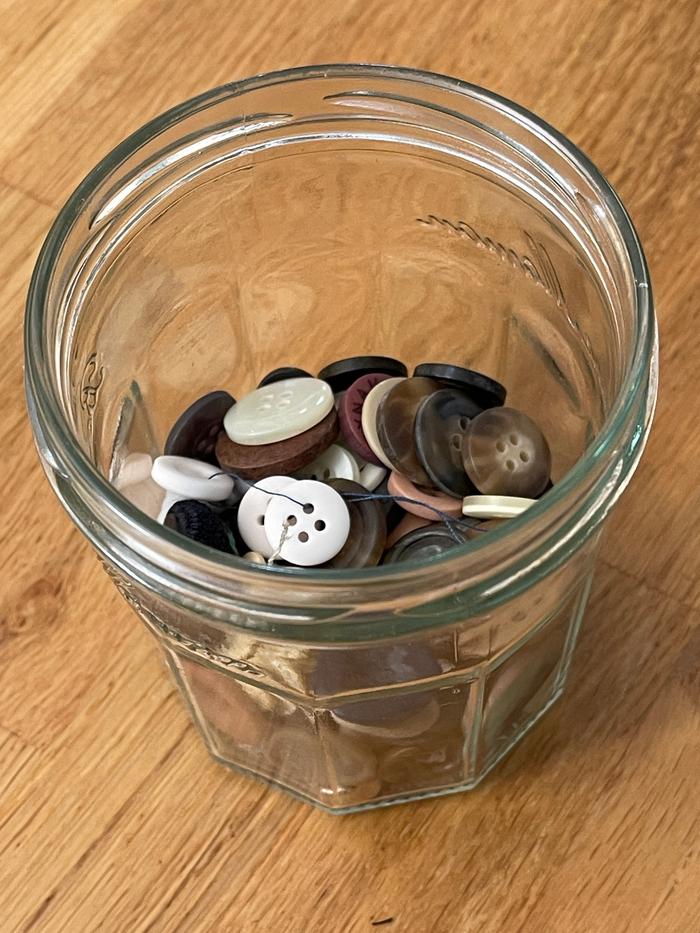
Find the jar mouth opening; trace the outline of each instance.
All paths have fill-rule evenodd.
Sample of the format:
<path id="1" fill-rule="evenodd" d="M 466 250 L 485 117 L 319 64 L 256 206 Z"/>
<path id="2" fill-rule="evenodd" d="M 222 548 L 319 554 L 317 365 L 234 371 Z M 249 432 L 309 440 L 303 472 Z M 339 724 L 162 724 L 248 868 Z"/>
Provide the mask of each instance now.
<path id="1" fill-rule="evenodd" d="M 613 457 L 631 414 L 645 392 L 654 355 L 656 335 L 651 288 L 645 258 L 631 220 L 611 185 L 591 161 L 567 138 L 525 108 L 479 86 L 431 72 L 384 65 L 334 64 L 296 68 L 268 73 L 212 89 L 173 108 L 145 124 L 100 161 L 69 198 L 53 224 L 36 263 L 28 295 L 25 333 L 26 381 L 32 424 L 61 472 L 81 490 L 92 489 L 120 527 L 115 540 L 125 528 L 134 534 L 139 546 L 133 548 L 167 573 L 181 576 L 185 563 L 197 568 L 197 577 L 205 577 L 207 565 L 218 567 L 217 587 L 233 596 L 244 579 L 258 586 L 263 578 L 270 588 L 288 589 L 296 580 L 305 592 L 355 589 L 360 584 L 419 580 L 418 576 L 444 574 L 445 581 L 459 581 L 463 590 L 471 576 L 469 562 L 488 548 L 494 554 L 514 532 L 544 533 L 575 497 L 577 512 L 560 521 L 556 533 L 561 538 L 590 526 L 583 497 L 575 493 Z M 329 78 L 394 79 L 452 93 L 451 105 L 457 109 L 460 98 L 475 101 L 504 116 L 564 158 L 593 186 L 619 236 L 634 284 L 636 323 L 633 344 L 619 390 L 599 431 L 578 460 L 546 496 L 521 515 L 475 541 L 431 558 L 375 568 L 336 571 L 282 567 L 259 567 L 191 542 L 153 521 L 128 502 L 97 470 L 81 447 L 63 414 L 47 361 L 53 349 L 46 346 L 45 315 L 52 273 L 69 230 L 94 191 L 129 157 L 150 140 L 223 97 L 239 97 L 252 90 L 309 79 Z M 618 474 L 606 494 L 612 499 L 626 478 Z M 495 559 L 489 573 L 492 579 L 503 569 Z M 87 522 L 80 526 L 92 538 Z M 532 563 L 534 555 L 526 551 L 524 556 Z M 161 562 L 159 548 L 168 552 Z M 539 560 L 539 576 L 546 571 Z M 625 467 L 631 474 L 634 462 Z"/>

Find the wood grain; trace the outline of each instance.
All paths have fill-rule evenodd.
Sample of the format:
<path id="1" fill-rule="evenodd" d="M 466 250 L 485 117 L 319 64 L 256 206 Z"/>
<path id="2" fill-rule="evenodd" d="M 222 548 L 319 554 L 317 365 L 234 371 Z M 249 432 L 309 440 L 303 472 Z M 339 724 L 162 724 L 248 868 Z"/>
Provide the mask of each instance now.
<path id="1" fill-rule="evenodd" d="M 335 931 L 642 933 L 694 933 L 700 926 L 700 437 L 698 433 L 697 166 L 700 149 L 699 10 L 696 0 L 669 4 L 519 0 L 506 4 L 461 0 L 307 0 L 303 2 L 98 0 L 0 0 L 0 307 L 3 458 L 2 615 L 0 622 L 0 906 L 1 930 L 84 931 Z M 341 819 L 329 817 L 212 764 L 198 740 L 148 635 L 130 614 L 57 504 L 37 465 L 22 403 L 21 310 L 34 258 L 53 216 L 74 185 L 106 150 L 155 113 L 210 86 L 267 69 L 334 60 L 373 60 L 433 69 L 481 83 L 532 108 L 580 144 L 609 176 L 632 213 L 651 263 L 662 333 L 662 387 L 655 429 L 643 465 L 611 523 L 568 694 L 512 756 L 474 793 Z"/>

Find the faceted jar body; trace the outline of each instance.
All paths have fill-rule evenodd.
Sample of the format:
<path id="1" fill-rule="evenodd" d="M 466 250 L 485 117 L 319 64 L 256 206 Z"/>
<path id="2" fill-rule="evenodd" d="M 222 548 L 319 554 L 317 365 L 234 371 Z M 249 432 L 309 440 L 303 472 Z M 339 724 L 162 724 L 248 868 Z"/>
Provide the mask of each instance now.
<path id="1" fill-rule="evenodd" d="M 651 420 L 656 390 L 654 321 L 644 261 L 629 221 L 609 187 L 582 155 L 534 117 L 484 91 L 432 75 L 370 66 L 334 66 L 266 76 L 203 95 L 145 127 L 97 167 L 61 213 L 37 265 L 27 311 L 27 392 L 35 436 L 47 474 L 75 522 L 88 535 L 123 595 L 156 637 L 212 755 L 334 812 L 473 787 L 562 693 L 587 594 L 601 525 L 637 464 Z M 366 353 L 395 356 L 411 367 L 426 361 L 450 362 L 486 371 L 508 387 L 508 403 L 533 415 L 551 441 L 555 489 L 525 516 L 469 545 L 424 563 L 342 573 L 258 568 L 178 540 L 134 507 L 158 514 L 158 490 L 147 485 L 129 502 L 110 485 L 129 453 L 159 454 L 173 420 L 195 397 L 221 387 L 240 397 L 276 366 L 297 365 L 314 373 L 333 359 Z"/>

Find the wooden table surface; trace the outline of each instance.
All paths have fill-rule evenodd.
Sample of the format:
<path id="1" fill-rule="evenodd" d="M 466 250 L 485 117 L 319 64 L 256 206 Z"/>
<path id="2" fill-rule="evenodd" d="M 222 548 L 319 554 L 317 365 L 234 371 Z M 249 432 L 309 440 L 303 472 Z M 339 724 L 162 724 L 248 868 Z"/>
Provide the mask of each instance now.
<path id="1" fill-rule="evenodd" d="M 700 493 L 698 257 L 699 18 L 697 0 L 661 4 L 648 0 L 514 0 L 508 4 L 470 0 L 319 0 L 222 3 L 218 0 L 0 0 L 0 296 L 3 471 L 0 675 L 0 930 L 269 932 L 281 933 L 511 931 L 696 933 L 700 928 Z M 23 404 L 21 321 L 30 270 L 49 224 L 71 189 L 104 153 L 143 121 L 203 89 L 253 73 L 304 63 L 373 60 L 446 72 L 492 88 L 536 111 L 582 146 L 615 184 L 635 220 L 651 265 L 662 335 L 662 383 L 656 423 L 643 464 L 610 524 L 568 692 L 562 702 L 476 792 L 349 817 L 331 817 L 218 766 L 208 758 L 163 668 L 155 643 L 128 610 L 49 490 L 35 458 Z"/>

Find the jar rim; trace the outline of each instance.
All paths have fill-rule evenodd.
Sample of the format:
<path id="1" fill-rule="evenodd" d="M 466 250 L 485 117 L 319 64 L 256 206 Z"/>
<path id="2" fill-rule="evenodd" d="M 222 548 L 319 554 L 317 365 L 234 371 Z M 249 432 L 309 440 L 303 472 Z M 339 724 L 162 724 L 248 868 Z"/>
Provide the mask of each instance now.
<path id="1" fill-rule="evenodd" d="M 186 599 L 188 592 L 215 592 L 234 601 L 242 583 L 275 594 L 280 607 L 296 600 L 289 590 L 297 590 L 298 604 L 311 603 L 316 596 L 329 605 L 341 604 L 351 590 L 357 602 L 365 603 L 365 592 L 372 590 L 371 602 L 380 605 L 379 588 L 391 581 L 400 589 L 411 582 L 420 588 L 440 573 L 446 592 L 453 591 L 457 580 L 461 591 L 469 587 L 468 564 L 487 547 L 492 555 L 509 535 L 537 528 L 541 532 L 577 489 L 610 459 L 635 407 L 645 395 L 648 403 L 645 429 L 637 439 L 638 453 L 615 478 L 614 488 L 603 482 L 607 498 L 600 515 L 605 516 L 634 469 L 649 427 L 655 396 L 656 329 L 650 280 L 646 261 L 633 223 L 612 186 L 587 156 L 564 135 L 522 106 L 474 84 L 432 72 L 395 66 L 364 64 L 331 64 L 299 67 L 266 73 L 214 88 L 172 108 L 143 125 L 113 149 L 87 175 L 61 209 L 44 242 L 33 273 L 28 295 L 25 328 L 26 393 L 34 432 L 47 458 L 81 490 L 89 510 L 98 499 L 106 505 L 98 521 L 113 525 L 102 537 L 64 502 L 73 517 L 100 552 L 131 572 L 129 552 L 147 561 L 154 578 L 166 583 Z M 405 564 L 340 571 L 256 566 L 183 539 L 147 517 L 125 499 L 92 465 L 64 417 L 45 359 L 44 324 L 52 273 L 68 233 L 90 195 L 129 157 L 157 135 L 220 99 L 236 97 L 257 89 L 309 79 L 333 78 L 392 79 L 430 86 L 479 103 L 502 113 L 568 160 L 593 185 L 619 235 L 633 280 L 636 309 L 633 345 L 622 382 L 602 427 L 571 469 L 546 496 L 521 515 L 483 538 L 434 557 Z M 537 557 L 526 549 L 529 563 L 519 567 L 509 560 L 507 571 L 496 559 L 486 573 L 490 586 L 482 579 L 481 593 L 492 590 L 500 574 L 499 589 L 516 579 L 529 585 L 546 574 L 556 556 L 548 549 Z M 568 515 L 556 534 L 562 540 L 595 527 L 580 495 L 577 514 Z M 208 566 L 217 577 L 211 588 L 206 579 Z M 124 533 L 139 545 L 129 548 Z M 179 570 L 197 571 L 188 575 Z"/>

